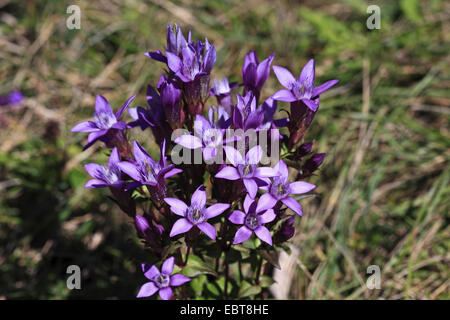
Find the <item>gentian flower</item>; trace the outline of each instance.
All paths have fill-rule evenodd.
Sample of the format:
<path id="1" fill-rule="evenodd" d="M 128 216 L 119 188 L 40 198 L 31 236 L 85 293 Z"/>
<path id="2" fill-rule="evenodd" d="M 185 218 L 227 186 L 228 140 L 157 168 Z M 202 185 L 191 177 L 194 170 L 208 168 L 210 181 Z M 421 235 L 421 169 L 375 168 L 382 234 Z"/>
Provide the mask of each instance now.
<path id="1" fill-rule="evenodd" d="M 73 127 L 71 131 L 74 132 L 89 132 L 88 143 L 84 149 L 86 149 L 99 139 L 105 142 L 106 136 L 110 130 L 116 130 L 121 131 L 127 128 L 126 122 L 119 120 L 123 112 L 129 105 L 135 97 L 135 95 L 129 98 L 121 108 L 115 113 L 113 113 L 113 109 L 107 100 L 102 95 L 97 95 L 95 105 L 94 121 L 88 121 L 82 122 Z"/>
<path id="2" fill-rule="evenodd" d="M 192 82 L 198 77 L 204 75 L 209 75 L 216 59 L 216 52 L 213 44 L 211 46 L 206 38 L 204 44 L 199 41 L 196 46 L 190 44 L 181 49 L 181 58 L 176 54 L 166 50 L 167 58 L 167 62 L 170 70 L 174 72 L 183 82 Z"/>
<path id="3" fill-rule="evenodd" d="M 191 34 L 189 31 L 188 40 L 187 42 L 182 33 L 181 29 L 176 23 L 173 27 L 167 24 L 167 45 L 166 52 L 171 52 L 177 55 L 179 55 L 182 49 L 186 47 L 191 40 Z M 160 62 L 167 63 L 167 59 L 159 50 L 152 52 L 146 52 L 145 55 L 155 60 Z"/>
<path id="4" fill-rule="evenodd" d="M 317 153 L 319 154 L 315 154 L 310 158 L 306 161 L 302 168 L 301 178 L 302 177 L 307 177 L 311 176 L 313 172 L 317 170 L 318 168 L 322 163 L 324 159 L 326 154 L 324 153 Z"/>
<path id="5" fill-rule="evenodd" d="M 273 209 L 264 209 L 262 210 L 258 209 L 257 202 L 248 195 L 247 195 L 243 204 L 245 212 L 238 210 L 232 212 L 228 219 L 233 223 L 239 225 L 244 225 L 239 228 L 235 235 L 233 243 L 234 244 L 242 243 L 249 239 L 253 232 L 254 232 L 259 239 L 271 245 L 272 245 L 272 238 L 270 232 L 263 224 L 271 222 L 277 217 Z"/>
<path id="6" fill-rule="evenodd" d="M 129 128 L 133 128 L 139 125 L 142 130 L 144 130 L 149 127 L 153 127 L 161 124 L 165 119 L 164 111 L 162 108 L 161 101 L 160 97 L 158 93 L 152 86 L 148 85 L 147 87 L 146 96 L 148 107 L 144 108 L 144 107 L 129 108 L 128 111 L 130 115 L 135 121 L 128 124 Z"/>
<path id="7" fill-rule="evenodd" d="M 0 106 L 8 106 L 6 105 L 13 106 L 19 104 L 24 98 L 23 94 L 19 91 L 13 91 L 8 94 L 3 96 L 0 96 Z"/>
<path id="8" fill-rule="evenodd" d="M 248 151 L 244 159 L 239 151 L 229 146 L 224 146 L 227 160 L 233 165 L 231 166 L 225 166 L 214 176 L 217 178 L 221 178 L 229 180 L 242 180 L 246 189 L 248 192 L 251 198 L 255 198 L 258 190 L 258 186 L 262 186 L 265 185 L 264 178 L 272 177 L 276 174 L 272 168 L 268 167 L 257 167 L 257 164 L 262 160 L 262 150 L 261 146 L 255 146 Z"/>
<path id="9" fill-rule="evenodd" d="M 227 77 L 219 80 L 213 80 L 214 87 L 210 89 L 210 93 L 215 96 L 218 102 L 219 106 L 223 107 L 230 116 L 232 114 L 233 100 L 231 96 L 231 91 L 237 87 L 236 82 L 229 83 Z"/>
<path id="10" fill-rule="evenodd" d="M 166 191 L 165 179 L 183 171 L 181 169 L 177 169 L 174 165 L 167 165 L 167 159 L 165 156 L 165 140 L 161 145 L 161 156 L 158 162 L 152 159 L 145 149 L 136 141 L 134 141 L 133 150 L 134 158 L 134 162 L 126 161 L 119 162 L 118 165 L 120 169 L 135 181 L 126 186 L 128 190 L 144 185 L 148 186 L 151 193 L 157 201 L 161 201 L 165 195 Z"/>
<path id="11" fill-rule="evenodd" d="M 179 136 L 174 142 L 181 145 L 186 148 L 191 149 L 195 149 L 202 148 L 203 157 L 205 161 L 215 158 L 219 151 L 223 148 L 223 144 L 228 142 L 228 140 L 223 138 L 226 128 L 231 124 L 231 119 L 222 106 L 217 108 L 211 107 L 209 110 L 207 119 L 201 115 L 196 115 L 196 119 L 194 123 L 194 129 L 196 136 L 188 134 Z M 234 137 L 229 140 L 235 140 Z M 217 113 L 217 120 L 215 119 Z"/>
<path id="12" fill-rule="evenodd" d="M 160 251 L 161 243 L 161 237 L 164 231 L 164 227 L 158 224 L 153 220 L 146 214 L 142 215 L 136 214 L 135 217 L 135 226 L 139 236 L 144 239 L 150 245 L 152 249 L 156 251 Z"/>
<path id="13" fill-rule="evenodd" d="M 146 278 L 150 280 L 150 281 L 142 285 L 137 295 L 137 298 L 149 297 L 159 291 L 159 295 L 161 299 L 166 300 L 170 300 L 173 294 L 172 287 L 180 286 L 187 282 L 189 282 L 191 279 L 181 274 L 176 274 L 172 275 L 173 270 L 174 266 L 174 257 L 169 257 L 163 264 L 161 268 L 161 273 L 156 266 L 148 264 L 142 264 L 142 269 Z"/>
<path id="14" fill-rule="evenodd" d="M 177 84 L 173 81 L 169 81 L 164 75 L 162 75 L 158 84 L 158 89 L 160 93 L 161 100 L 161 104 L 166 118 L 169 123 L 173 128 L 177 128 L 181 127 L 184 121 L 185 117 L 184 111 L 181 106 L 181 89 L 177 88 Z"/>
<path id="15" fill-rule="evenodd" d="M 121 172 L 117 164 L 120 162 L 120 156 L 117 148 L 114 148 L 111 153 L 107 167 L 94 163 L 89 163 L 84 166 L 86 170 L 94 179 L 89 180 L 86 184 L 84 188 L 100 188 L 105 187 L 122 188 L 125 183 L 121 178 Z"/>
<path id="16" fill-rule="evenodd" d="M 248 92 L 252 92 L 256 99 L 259 99 L 260 92 L 265 82 L 270 74 L 270 67 L 272 62 L 274 58 L 274 53 L 260 63 L 254 51 L 252 51 L 246 55 L 242 69 L 242 75 L 244 86 L 244 95 Z"/>
<path id="17" fill-rule="evenodd" d="M 214 227 L 206 221 L 219 215 L 229 208 L 231 204 L 220 203 L 216 203 L 206 209 L 206 201 L 207 195 L 204 186 L 200 185 L 192 196 L 190 206 L 188 206 L 181 200 L 174 198 L 164 198 L 165 202 L 169 205 L 172 212 L 182 217 L 175 222 L 170 233 L 170 237 L 172 237 L 182 233 L 188 232 L 191 228 L 195 226 L 207 235 L 210 239 L 215 240 L 216 236 L 216 231 Z"/>
<path id="18" fill-rule="evenodd" d="M 281 243 L 286 241 L 293 237 L 295 233 L 295 215 L 290 216 L 290 217 L 283 221 L 281 225 L 277 231 L 275 232 L 273 240 L 274 240 L 274 243 Z"/>
<path id="19" fill-rule="evenodd" d="M 287 166 L 281 159 L 274 168 L 277 174 L 269 185 L 262 188 L 268 190 L 268 192 L 262 195 L 258 203 L 258 211 L 264 210 L 268 208 L 273 208 L 278 201 L 280 201 L 292 210 L 301 216 L 302 214 L 302 209 L 300 204 L 293 198 L 289 195 L 296 194 L 303 194 L 308 192 L 315 188 L 315 185 L 302 181 L 298 181 L 289 183 L 288 179 L 289 173 Z"/>
<path id="20" fill-rule="evenodd" d="M 233 125 L 235 129 L 242 129 L 244 132 L 250 129 L 256 130 L 263 124 L 264 120 L 264 109 L 256 107 L 256 99 L 252 93 L 249 92 L 243 97 L 237 94 L 237 103 L 234 109 L 233 114 Z"/>
<path id="21" fill-rule="evenodd" d="M 326 82 L 318 87 L 314 87 L 315 69 L 314 61 L 312 58 L 303 68 L 298 79 L 295 79 L 290 71 L 280 66 L 273 66 L 273 69 L 279 81 L 286 89 L 282 89 L 276 92 L 272 97 L 273 99 L 288 102 L 292 102 L 301 100 L 308 108 L 315 112 L 319 105 L 318 101 L 316 99 L 319 95 L 327 90 L 337 83 L 339 80 L 331 80 Z"/>

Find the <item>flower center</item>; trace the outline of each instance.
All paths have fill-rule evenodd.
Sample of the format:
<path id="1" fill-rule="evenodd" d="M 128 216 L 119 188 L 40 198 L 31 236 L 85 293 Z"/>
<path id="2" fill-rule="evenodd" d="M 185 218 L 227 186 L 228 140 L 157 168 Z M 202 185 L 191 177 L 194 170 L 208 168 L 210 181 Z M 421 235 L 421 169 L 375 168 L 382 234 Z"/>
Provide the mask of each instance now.
<path id="1" fill-rule="evenodd" d="M 103 176 L 104 176 L 104 180 L 110 184 L 112 184 L 118 181 L 119 179 L 118 175 L 114 171 L 109 169 L 110 168 L 105 168 Z"/>
<path id="2" fill-rule="evenodd" d="M 154 282 L 156 283 L 159 288 L 164 288 L 169 286 L 170 280 L 170 276 L 166 274 L 162 273 L 161 274 L 157 276 L 154 278 Z"/>
<path id="3" fill-rule="evenodd" d="M 279 199 L 281 199 L 289 195 L 290 194 L 290 190 L 289 185 L 287 182 L 279 181 L 274 181 L 271 186 L 270 188 L 270 192 L 271 194 Z"/>
<path id="4" fill-rule="evenodd" d="M 252 230 L 256 229 L 260 224 L 258 217 L 254 214 L 250 214 L 248 215 L 247 215 L 244 222 L 247 227 Z"/>
<path id="5" fill-rule="evenodd" d="M 196 224 L 200 223 L 204 220 L 205 216 L 203 208 L 194 207 L 190 207 L 188 210 L 187 214 L 187 218 L 191 223 Z"/>
<path id="6" fill-rule="evenodd" d="M 98 127 L 99 127 L 103 129 L 107 129 L 117 122 L 114 116 L 106 113 L 98 113 L 94 115 Z"/>
<path id="7" fill-rule="evenodd" d="M 252 175 L 256 166 L 251 164 L 247 164 L 245 165 L 240 165 L 238 166 L 238 170 L 239 170 L 242 176 Z"/>

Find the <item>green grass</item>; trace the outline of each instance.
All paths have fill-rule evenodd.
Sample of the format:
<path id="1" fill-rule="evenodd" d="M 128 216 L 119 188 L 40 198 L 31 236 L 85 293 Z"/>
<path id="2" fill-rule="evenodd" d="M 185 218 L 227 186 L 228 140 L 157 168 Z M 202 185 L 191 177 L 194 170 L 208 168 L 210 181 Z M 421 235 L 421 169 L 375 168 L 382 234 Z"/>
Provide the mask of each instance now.
<path id="1" fill-rule="evenodd" d="M 288 298 L 296 299 L 449 299 L 450 191 L 449 79 L 449 28 L 445 13 L 449 8 L 445 1 L 375 1 L 381 8 L 381 30 L 366 29 L 367 5 L 361 1 L 303 1 L 301 6 L 294 1 L 249 0 L 203 1 L 112 1 L 106 7 L 105 2 L 79 1 L 82 13 L 81 30 L 67 30 L 65 25 L 67 1 L 34 1 L 21 4 L 1 0 L 0 27 L 0 94 L 19 88 L 27 97 L 22 109 L 0 110 L 0 297 L 9 298 L 133 298 L 143 279 L 137 266 L 146 258 L 128 220 L 120 214 L 102 190 L 88 191 L 82 187 L 88 178 L 81 165 L 89 160 L 100 161 L 106 158 L 103 152 L 80 152 L 85 136 L 70 134 L 70 128 L 80 120 L 91 116 L 95 94 L 103 94 L 116 107 L 131 94 L 138 93 L 137 104 L 144 104 L 146 83 L 156 83 L 163 66 L 145 57 L 142 52 L 164 48 L 166 24 L 175 23 L 192 30 L 194 38 L 208 37 L 218 50 L 214 76 L 228 76 L 233 81 L 240 80 L 240 69 L 246 52 L 254 49 L 261 58 L 275 52 L 275 63 L 297 71 L 312 57 L 316 59 L 317 83 L 336 78 L 340 79 L 339 85 L 322 97 L 320 110 L 306 139 L 316 139 L 315 151 L 328 153 L 324 164 L 311 181 L 318 185 L 317 197 L 303 200 L 304 216 L 298 220 L 296 235 L 292 242 L 300 251 Z M 68 291 L 65 286 L 66 266 L 78 263 L 84 271 L 81 291 Z M 368 265 L 381 266 L 381 290 L 368 290 L 364 285 Z M 280 86 L 272 73 L 263 94 L 268 95 Z"/>

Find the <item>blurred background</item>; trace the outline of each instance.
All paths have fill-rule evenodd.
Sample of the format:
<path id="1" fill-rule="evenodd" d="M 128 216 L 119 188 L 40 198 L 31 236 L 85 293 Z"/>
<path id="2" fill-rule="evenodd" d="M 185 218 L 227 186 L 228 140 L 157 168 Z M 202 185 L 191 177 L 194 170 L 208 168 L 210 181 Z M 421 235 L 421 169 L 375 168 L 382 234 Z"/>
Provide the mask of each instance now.
<path id="1" fill-rule="evenodd" d="M 69 132 L 73 125 L 92 116 L 96 93 L 104 95 L 116 110 L 133 93 L 139 94 L 132 106 L 145 104 L 146 83 L 156 85 L 163 66 L 144 56 L 143 52 L 165 48 L 166 24 L 178 23 L 185 32 L 191 28 L 194 39 L 208 38 L 217 48 L 217 59 L 212 75 L 238 82 L 245 54 L 254 49 L 261 60 L 275 52 L 274 64 L 284 66 L 298 74 L 310 57 L 316 60 L 316 83 L 337 78 L 340 84 L 321 96 L 321 107 L 305 140 L 315 140 L 314 152 L 327 152 L 324 164 L 310 182 L 317 184 L 318 197 L 303 200 L 304 216 L 297 220 L 296 236 L 291 240 L 295 255 L 282 257 L 281 263 L 289 269 L 276 277 L 286 286 L 271 291 L 276 298 L 301 299 L 450 299 L 449 213 L 450 201 L 449 65 L 450 3 L 444 0 L 362 1 L 183 0 L 75 1 L 46 0 L 24 1 L 0 0 L 0 96 L 19 89 L 26 98 L 18 105 L 0 105 L 0 299 L 38 298 L 43 299 L 133 299 L 144 279 L 139 268 L 146 256 L 130 222 L 107 197 L 109 191 L 83 189 L 88 177 L 82 165 L 87 162 L 103 162 L 107 158 L 99 143 L 82 153 L 86 135 Z M 73 263 L 82 268 L 82 290 L 68 290 L 66 268 Z M 81 10 L 81 30 L 66 28 L 67 6 L 77 4 Z M 381 10 L 381 29 L 368 31 L 366 21 L 370 15 L 366 11 L 369 4 L 377 4 Z M 367 268 L 375 264 L 381 269 L 381 289 L 371 290 L 366 288 Z M 273 73 L 264 88 L 266 97 L 280 87 Z M 145 131 L 144 138 L 151 142 L 150 131 Z"/>

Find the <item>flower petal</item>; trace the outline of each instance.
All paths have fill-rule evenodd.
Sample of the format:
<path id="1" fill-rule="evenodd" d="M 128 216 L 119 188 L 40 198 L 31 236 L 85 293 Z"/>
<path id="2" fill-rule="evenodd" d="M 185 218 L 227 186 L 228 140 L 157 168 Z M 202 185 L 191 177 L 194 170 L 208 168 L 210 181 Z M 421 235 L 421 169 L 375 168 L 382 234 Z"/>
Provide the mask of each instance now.
<path id="1" fill-rule="evenodd" d="M 272 177 L 276 176 L 276 172 L 273 168 L 267 167 L 259 167 L 255 169 L 254 173 L 254 177 L 265 178 Z"/>
<path id="2" fill-rule="evenodd" d="M 176 138 L 174 142 L 181 145 L 186 148 L 190 149 L 194 149 L 201 148 L 202 146 L 202 142 L 200 138 L 192 135 L 183 135 Z"/>
<path id="3" fill-rule="evenodd" d="M 217 149 L 215 148 L 217 147 L 205 147 L 203 150 L 203 155 L 205 162 L 211 161 L 210 160 L 215 158 Z"/>
<path id="4" fill-rule="evenodd" d="M 256 183 L 253 179 L 249 179 L 245 178 L 243 180 L 245 187 L 248 192 L 249 196 L 253 199 L 254 199 L 257 193 L 258 189 L 258 187 Z"/>
<path id="5" fill-rule="evenodd" d="M 100 131 L 95 131 L 90 133 L 88 136 L 88 144 L 92 144 L 92 143 L 106 134 L 108 130 L 98 130 Z"/>
<path id="6" fill-rule="evenodd" d="M 251 206 L 255 201 L 255 200 L 251 198 L 249 194 L 247 194 L 244 200 L 243 206 L 246 213 L 248 213 Z"/>
<path id="7" fill-rule="evenodd" d="M 167 274 L 165 275 L 169 275 L 173 272 L 174 264 L 174 257 L 172 256 L 165 260 L 161 268 L 161 272 Z"/>
<path id="8" fill-rule="evenodd" d="M 95 106 L 95 110 L 96 114 L 105 114 L 113 116 L 113 113 L 112 108 L 106 98 L 101 95 L 97 95 L 96 97 Z"/>
<path id="9" fill-rule="evenodd" d="M 87 121 L 79 123 L 78 124 L 74 126 L 71 130 L 71 132 L 91 132 L 99 130 L 95 122 L 91 121 Z"/>
<path id="10" fill-rule="evenodd" d="M 169 69 L 176 73 L 180 70 L 182 66 L 182 62 L 180 58 L 176 55 L 170 52 L 168 52 L 166 51 L 167 58 L 167 62 Z"/>
<path id="11" fill-rule="evenodd" d="M 170 300 L 172 296 L 173 291 L 172 290 L 170 287 L 166 287 L 164 288 L 159 290 L 159 295 L 162 300 Z"/>
<path id="12" fill-rule="evenodd" d="M 158 289 L 156 285 L 152 282 L 148 282 L 141 286 L 141 287 L 137 295 L 137 298 L 140 298 L 152 296 L 154 293 L 158 291 Z"/>
<path id="13" fill-rule="evenodd" d="M 273 208 L 277 202 L 277 198 L 276 200 L 270 193 L 264 193 L 259 199 L 256 210 L 257 213 L 262 212 L 265 210 L 267 210 Z"/>
<path id="14" fill-rule="evenodd" d="M 129 104 L 135 99 L 136 95 L 134 95 L 130 97 L 123 105 L 115 114 L 116 118 L 119 119 L 125 109 L 128 108 Z"/>
<path id="15" fill-rule="evenodd" d="M 152 280 L 156 277 L 160 275 L 160 271 L 158 269 L 155 265 L 143 264 L 142 265 L 142 269 L 144 273 L 144 275 L 147 279 Z"/>
<path id="16" fill-rule="evenodd" d="M 218 172 L 215 176 L 217 178 L 221 178 L 229 180 L 237 180 L 241 178 L 237 169 L 233 167 L 229 166 L 226 166 Z"/>
<path id="17" fill-rule="evenodd" d="M 89 175 L 96 179 L 101 180 L 102 180 L 106 177 L 104 176 L 105 170 L 106 169 L 102 166 L 96 163 L 89 163 L 84 165 L 85 170 L 87 171 Z"/>
<path id="18" fill-rule="evenodd" d="M 319 104 L 313 101 L 314 100 L 306 99 L 302 99 L 302 101 L 311 111 L 315 112 L 319 108 Z"/>
<path id="19" fill-rule="evenodd" d="M 244 224 L 246 214 L 243 212 L 238 210 L 234 210 L 228 218 L 232 223 L 240 225 Z"/>
<path id="20" fill-rule="evenodd" d="M 319 86 L 313 89 L 312 94 L 312 96 L 313 98 L 321 94 L 326 91 L 333 86 L 339 82 L 339 80 L 335 79 L 336 80 L 331 80 L 326 82 Z"/>
<path id="21" fill-rule="evenodd" d="M 215 240 L 216 238 L 216 231 L 215 227 L 207 222 L 203 222 L 199 224 L 197 224 L 197 227 L 207 235 L 210 239 Z"/>
<path id="22" fill-rule="evenodd" d="M 218 204 L 214 204 L 206 209 L 205 212 L 207 220 L 208 219 L 215 217 L 221 214 L 230 207 L 230 204 L 220 203 L 216 203 Z"/>
<path id="23" fill-rule="evenodd" d="M 120 155 L 118 151 L 117 147 L 114 147 L 114 148 L 111 153 L 109 159 L 108 164 L 109 168 L 113 167 L 116 163 L 120 162 Z"/>
<path id="24" fill-rule="evenodd" d="M 272 95 L 272 99 L 282 101 L 289 102 L 293 102 L 298 100 L 292 92 L 286 89 L 283 89 L 279 90 Z"/>
<path id="25" fill-rule="evenodd" d="M 170 233 L 170 237 L 172 237 L 182 233 L 184 233 L 190 230 L 193 226 L 194 225 L 187 220 L 188 219 L 182 218 L 175 222 L 172 228 Z"/>
<path id="26" fill-rule="evenodd" d="M 263 226 L 260 226 L 254 230 L 257 237 L 261 240 L 269 244 L 270 245 L 272 245 L 272 238 L 270 232 L 267 228 Z"/>
<path id="27" fill-rule="evenodd" d="M 243 227 L 239 228 L 235 235 L 234 242 L 233 240 L 233 244 L 236 244 L 244 242 L 249 239 L 252 234 L 252 231 L 245 226 L 241 226 Z"/>
<path id="28" fill-rule="evenodd" d="M 272 222 L 276 217 L 276 215 L 273 209 L 269 209 L 259 216 L 259 222 L 263 224 Z"/>
<path id="29" fill-rule="evenodd" d="M 117 163 L 117 165 L 120 169 L 121 170 L 128 175 L 134 180 L 136 181 L 140 181 L 141 180 L 141 176 L 135 165 L 132 163 L 127 161 L 124 161 Z"/>
<path id="30" fill-rule="evenodd" d="M 138 162 L 146 163 L 147 162 L 150 166 L 154 166 L 155 162 L 144 148 L 136 141 L 134 141 L 133 146 L 133 153 L 136 160 Z"/>
<path id="31" fill-rule="evenodd" d="M 288 89 L 291 89 L 292 85 L 292 84 L 296 82 L 295 78 L 290 71 L 283 67 L 277 66 L 272 66 L 273 70 L 277 78 L 281 85 Z"/>
<path id="32" fill-rule="evenodd" d="M 224 146 L 224 148 L 226 155 L 227 160 L 234 166 L 236 167 L 239 164 L 244 164 L 244 161 L 242 156 L 240 152 L 234 148 L 229 146 Z"/>
<path id="33" fill-rule="evenodd" d="M 205 187 L 202 185 L 200 185 L 193 194 L 191 198 L 191 206 L 195 205 L 201 208 L 204 208 L 206 204 L 206 202 L 207 196 Z"/>
<path id="34" fill-rule="evenodd" d="M 302 210 L 301 206 L 296 200 L 291 197 L 286 197 L 280 200 L 289 208 L 301 216 L 302 216 Z"/>
<path id="35" fill-rule="evenodd" d="M 191 281 L 192 280 L 188 277 L 182 274 L 176 274 L 172 276 L 171 275 L 170 282 L 170 286 L 178 286 L 182 285 L 187 282 Z"/>
<path id="36" fill-rule="evenodd" d="M 246 163 L 253 164 L 258 164 L 261 160 L 263 155 L 263 151 L 261 146 L 257 145 L 250 149 L 246 155 L 245 158 Z"/>
<path id="37" fill-rule="evenodd" d="M 170 209 L 176 214 L 181 216 L 185 216 L 185 212 L 188 208 L 188 206 L 182 201 L 176 198 L 164 198 L 164 201 L 171 207 Z"/>
<path id="38" fill-rule="evenodd" d="M 298 80 L 301 85 L 305 87 L 306 90 L 311 92 L 313 88 L 314 84 L 315 74 L 315 66 L 314 59 L 310 59 L 306 65 L 303 68 L 300 75 Z"/>
<path id="39" fill-rule="evenodd" d="M 97 179 L 91 179 L 86 183 L 84 187 L 87 188 L 100 188 L 109 186 L 108 184 L 101 180 Z"/>
<path id="40" fill-rule="evenodd" d="M 175 168 L 167 172 L 164 176 L 165 180 L 166 179 L 183 171 L 182 169 Z"/>
<path id="41" fill-rule="evenodd" d="M 289 175 L 289 171 L 287 166 L 284 161 L 281 160 L 275 165 L 274 169 L 283 180 L 287 180 Z"/>
<path id="42" fill-rule="evenodd" d="M 314 189 L 316 186 L 312 184 L 302 181 L 295 181 L 297 182 L 290 183 L 289 188 L 292 194 L 301 194 L 306 193 Z"/>

